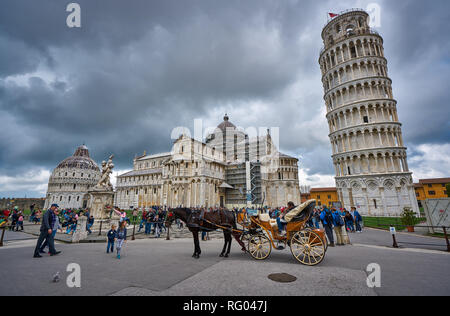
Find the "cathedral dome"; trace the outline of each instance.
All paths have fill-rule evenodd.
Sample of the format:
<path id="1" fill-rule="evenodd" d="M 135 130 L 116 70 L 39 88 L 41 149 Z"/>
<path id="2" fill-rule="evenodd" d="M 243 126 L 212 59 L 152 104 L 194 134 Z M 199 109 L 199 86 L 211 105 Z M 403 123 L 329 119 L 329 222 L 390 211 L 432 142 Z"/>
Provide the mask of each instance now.
<path id="1" fill-rule="evenodd" d="M 224 132 L 225 132 L 227 128 L 237 129 L 236 128 L 236 126 L 230 122 L 229 123 L 229 118 L 227 114 L 225 114 L 224 119 L 224 121 L 216 127 L 223 131 Z"/>
<path id="2" fill-rule="evenodd" d="M 60 162 L 56 169 L 69 168 L 76 168 L 93 170 L 100 171 L 96 163 L 90 158 L 88 149 L 85 145 L 81 145 L 83 146 L 78 147 L 74 154 Z"/>

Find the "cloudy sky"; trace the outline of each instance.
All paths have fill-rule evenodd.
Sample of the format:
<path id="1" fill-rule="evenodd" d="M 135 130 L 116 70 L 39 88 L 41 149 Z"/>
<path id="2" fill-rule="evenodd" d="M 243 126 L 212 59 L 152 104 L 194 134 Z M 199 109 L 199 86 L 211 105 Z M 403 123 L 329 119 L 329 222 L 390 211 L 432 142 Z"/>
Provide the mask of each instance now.
<path id="1" fill-rule="evenodd" d="M 203 126 L 217 126 L 226 112 L 234 124 L 244 127 L 280 127 L 280 151 L 299 157 L 301 185 L 334 186 L 331 154 L 318 58 L 322 46 L 321 31 L 326 21 L 326 12 L 338 12 L 350 8 L 366 8 L 371 2 L 381 6 L 381 25 L 377 30 L 384 36 L 385 51 L 405 141 L 408 147 L 409 163 L 415 178 L 450 176 L 450 117 L 449 112 L 450 88 L 450 3 L 446 0 L 425 1 L 417 0 L 381 1 L 225 0 L 116 0 L 79 0 L 81 11 L 81 28 L 68 28 L 66 6 L 71 1 L 53 0 L 1 0 L 0 9 L 0 197 L 38 197 L 45 195 L 49 175 L 58 162 L 71 155 L 78 145 L 86 143 L 93 159 L 99 162 L 111 153 L 115 154 L 116 173 L 130 170 L 135 154 L 164 152 L 171 150 L 171 130 L 179 125 L 192 129 L 194 119 L 203 119 Z"/>

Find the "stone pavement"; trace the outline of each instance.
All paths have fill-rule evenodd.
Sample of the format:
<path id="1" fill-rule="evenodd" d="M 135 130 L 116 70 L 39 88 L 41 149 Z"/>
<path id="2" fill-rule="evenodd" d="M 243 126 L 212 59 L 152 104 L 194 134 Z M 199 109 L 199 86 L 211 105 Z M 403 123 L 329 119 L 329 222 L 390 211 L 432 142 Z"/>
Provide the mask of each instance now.
<path id="1" fill-rule="evenodd" d="M 39 259 L 33 259 L 32 255 L 35 244 L 34 240 L 15 241 L 0 249 L 0 266 L 5 268 L 0 270 L 0 295 L 208 295 L 240 296 L 246 295 L 450 295 L 450 281 L 448 271 L 450 267 L 450 255 L 442 251 L 423 251 L 419 249 L 394 249 L 384 245 L 382 240 L 371 241 L 381 234 L 367 231 L 367 235 L 362 234 L 352 235 L 353 246 L 329 248 L 325 259 L 319 266 L 309 267 L 297 263 L 288 249 L 281 251 L 274 250 L 266 261 L 256 261 L 247 254 L 241 252 L 237 244 L 233 241 L 231 257 L 226 259 L 217 257 L 223 245 L 223 241 L 215 239 L 201 243 L 202 257 L 198 260 L 192 258 L 193 246 L 192 239 L 175 239 L 168 241 L 162 239 L 142 239 L 128 242 L 122 259 L 118 260 L 112 254 L 106 255 L 104 243 L 82 244 L 69 244 L 57 243 L 57 249 L 63 252 L 55 257 L 45 256 Z M 67 288 L 65 281 L 69 273 L 65 271 L 68 263 L 78 263 L 81 268 L 81 288 Z M 371 263 L 378 263 L 381 267 L 381 288 L 370 289 L 366 286 L 367 266 Z M 288 273 L 298 277 L 297 281 L 285 284 L 277 283 L 266 278 L 270 273 Z M 61 274 L 62 280 L 58 283 L 52 283 L 51 278 L 58 270 Z"/>
<path id="2" fill-rule="evenodd" d="M 406 248 L 423 249 L 441 251 L 447 251 L 446 239 L 442 238 L 425 236 L 419 234 L 403 232 L 397 232 L 396 237 L 399 248 Z M 365 228 L 363 233 L 349 233 L 349 238 L 352 243 L 385 247 L 393 247 L 393 239 L 391 234 L 389 231 L 369 228 Z"/>

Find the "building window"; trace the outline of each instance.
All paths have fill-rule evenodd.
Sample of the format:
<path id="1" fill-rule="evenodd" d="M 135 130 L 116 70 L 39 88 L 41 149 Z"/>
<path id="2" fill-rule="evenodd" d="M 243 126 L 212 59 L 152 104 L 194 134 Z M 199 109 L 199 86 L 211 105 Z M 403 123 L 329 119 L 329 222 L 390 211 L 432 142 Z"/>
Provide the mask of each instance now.
<path id="1" fill-rule="evenodd" d="M 320 195 L 317 195 L 317 199 L 320 199 L 321 198 Z"/>
<path id="2" fill-rule="evenodd" d="M 73 187 L 74 191 L 76 188 L 76 184 L 74 184 Z"/>
<path id="3" fill-rule="evenodd" d="M 416 193 L 416 197 L 419 197 L 421 195 L 418 193 Z"/>
<path id="4" fill-rule="evenodd" d="M 331 195 L 328 195 L 328 199 L 331 199 Z"/>
<path id="5" fill-rule="evenodd" d="M 78 202 L 80 198 L 80 197 L 78 195 L 77 200 Z"/>
<path id="6" fill-rule="evenodd" d="M 369 123 L 369 119 L 368 116 L 364 116 L 363 119 L 364 123 Z"/>
<path id="7" fill-rule="evenodd" d="M 374 201 L 373 199 L 375 209 L 377 209 L 377 202 L 375 198 Z"/>
<path id="8" fill-rule="evenodd" d="M 436 193 L 435 191 L 428 191 L 428 194 L 433 196 L 437 194 Z"/>
<path id="9" fill-rule="evenodd" d="M 431 188 L 432 188 L 432 184 L 428 184 L 428 187 Z"/>

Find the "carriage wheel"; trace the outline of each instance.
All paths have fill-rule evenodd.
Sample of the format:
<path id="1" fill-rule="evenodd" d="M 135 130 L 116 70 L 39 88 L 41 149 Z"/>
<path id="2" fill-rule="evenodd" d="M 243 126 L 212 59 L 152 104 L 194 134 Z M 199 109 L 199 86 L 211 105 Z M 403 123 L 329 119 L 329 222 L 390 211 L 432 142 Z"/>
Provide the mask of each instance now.
<path id="1" fill-rule="evenodd" d="M 256 236 L 251 236 L 248 245 L 248 249 L 250 254 L 254 259 L 259 260 L 264 260 L 268 258 L 271 252 L 272 248 L 271 242 L 270 241 L 266 236 L 262 235 L 254 235 Z"/>
<path id="2" fill-rule="evenodd" d="M 319 264 L 324 258 L 326 250 L 325 245 L 323 241 L 318 234 L 312 231 L 305 230 L 295 233 L 291 240 L 290 246 L 292 254 L 296 260 L 305 265 L 313 266 Z"/>

